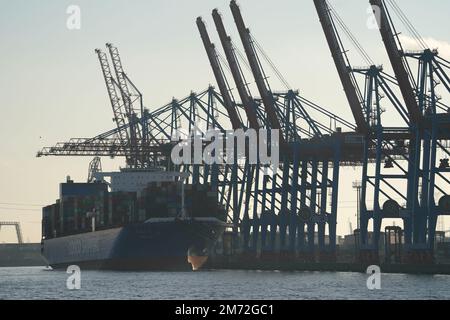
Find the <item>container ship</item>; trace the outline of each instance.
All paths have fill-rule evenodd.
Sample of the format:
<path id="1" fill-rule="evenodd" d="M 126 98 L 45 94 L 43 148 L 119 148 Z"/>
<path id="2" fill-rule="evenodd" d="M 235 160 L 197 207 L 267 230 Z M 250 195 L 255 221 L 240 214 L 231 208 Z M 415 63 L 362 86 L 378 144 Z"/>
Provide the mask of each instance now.
<path id="1" fill-rule="evenodd" d="M 96 173 L 94 183 L 76 183 L 68 177 L 66 182 L 60 184 L 60 196 L 56 203 L 43 208 L 42 235 L 42 253 L 52 268 L 65 268 L 70 265 L 77 265 L 81 268 L 94 269 L 127 270 L 158 270 L 171 271 L 200 269 L 212 252 L 216 243 L 230 224 L 226 224 L 226 210 L 218 204 L 217 191 L 207 184 L 188 184 L 184 182 L 187 176 L 183 173 L 144 169 L 122 169 L 118 172 Z"/>

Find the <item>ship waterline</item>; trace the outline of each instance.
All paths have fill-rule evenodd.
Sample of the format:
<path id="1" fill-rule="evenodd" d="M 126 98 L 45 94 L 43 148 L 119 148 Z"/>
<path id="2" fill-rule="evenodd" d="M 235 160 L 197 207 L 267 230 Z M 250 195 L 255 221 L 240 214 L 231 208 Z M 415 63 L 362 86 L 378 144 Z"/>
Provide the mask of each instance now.
<path id="1" fill-rule="evenodd" d="M 185 219 L 169 218 L 161 218 L 159 219 L 151 219 L 142 223 L 130 224 L 124 227 L 90 232 L 47 240 L 43 240 L 43 253 L 52 268 L 64 268 L 70 265 L 77 265 L 82 268 L 95 269 L 126 270 L 164 270 L 168 271 L 191 270 L 197 270 L 206 262 L 210 250 L 229 225 L 215 218 L 189 218 Z"/>

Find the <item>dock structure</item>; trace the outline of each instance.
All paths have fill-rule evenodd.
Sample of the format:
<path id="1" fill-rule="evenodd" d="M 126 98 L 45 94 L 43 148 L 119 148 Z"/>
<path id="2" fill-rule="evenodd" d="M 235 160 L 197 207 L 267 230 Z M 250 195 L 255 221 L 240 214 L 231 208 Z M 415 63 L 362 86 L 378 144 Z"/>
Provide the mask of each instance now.
<path id="1" fill-rule="evenodd" d="M 219 202 L 227 211 L 229 220 L 234 226 L 230 232 L 233 251 L 248 259 L 277 260 L 331 263 L 336 262 L 337 242 L 336 227 L 339 217 L 338 205 L 340 169 L 345 166 L 360 166 L 362 173 L 359 190 L 357 244 L 356 260 L 362 264 L 378 263 L 383 219 L 398 219 L 403 227 L 394 229 L 394 239 L 401 239 L 401 258 L 396 260 L 410 264 L 433 264 L 437 218 L 450 214 L 450 105 L 441 97 L 450 93 L 449 62 L 417 38 L 423 45 L 422 51 L 407 51 L 402 46 L 387 2 L 383 0 L 370 0 L 371 5 L 379 9 L 379 30 L 394 73 L 390 75 L 374 62 L 352 34 L 336 10 L 325 0 L 313 0 L 328 45 L 354 120 L 349 121 L 321 106 L 292 89 L 246 26 L 239 5 L 232 0 L 230 7 L 243 49 L 243 54 L 228 34 L 220 12 L 214 8 L 212 16 L 225 56 L 221 55 L 217 46 L 212 42 L 203 19 L 199 17 L 196 22 L 207 57 L 219 90 L 211 86 L 201 92 L 192 92 L 184 99 L 174 99 L 162 107 L 149 109 L 144 107 L 143 95 L 124 70 L 118 49 L 108 42 L 106 51 L 96 50 L 112 107 L 116 128 L 89 139 L 75 138 L 40 150 L 38 156 L 124 157 L 129 168 L 164 167 L 168 170 L 190 173 L 188 183 L 209 185 L 219 193 Z M 171 158 L 171 151 L 182 137 L 192 139 L 197 135 L 204 138 L 213 130 L 225 135 L 231 130 L 260 131 L 279 132 L 279 141 L 270 141 L 272 146 L 280 146 L 280 167 L 268 175 L 266 165 L 250 163 L 248 144 L 239 156 L 236 150 L 225 150 L 233 155 L 234 163 L 209 163 L 193 161 L 176 165 Z M 354 43 L 369 66 L 353 67 L 344 44 L 343 33 Z M 283 91 L 272 90 L 263 62 L 271 67 L 285 87 Z M 388 117 L 401 119 L 397 126 L 384 126 L 384 120 Z M 251 92 L 248 83 L 255 81 L 258 97 Z M 246 79 L 243 66 L 247 66 L 253 79 Z M 225 68 L 229 69 L 232 79 L 227 79 Z M 204 142 L 201 147 L 206 150 L 210 143 Z M 239 96 L 232 95 L 235 87 Z M 418 72 L 411 72 L 416 65 Z"/>

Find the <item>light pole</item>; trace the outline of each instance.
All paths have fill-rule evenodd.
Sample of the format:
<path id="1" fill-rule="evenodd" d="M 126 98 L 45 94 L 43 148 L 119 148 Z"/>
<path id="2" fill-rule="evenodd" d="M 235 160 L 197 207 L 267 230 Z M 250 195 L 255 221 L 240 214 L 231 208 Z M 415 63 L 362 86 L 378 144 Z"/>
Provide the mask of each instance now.
<path id="1" fill-rule="evenodd" d="M 357 193 L 357 228 L 359 231 L 360 227 L 360 219 L 361 195 L 362 184 L 361 181 L 354 181 L 353 184 L 353 189 L 356 189 Z"/>

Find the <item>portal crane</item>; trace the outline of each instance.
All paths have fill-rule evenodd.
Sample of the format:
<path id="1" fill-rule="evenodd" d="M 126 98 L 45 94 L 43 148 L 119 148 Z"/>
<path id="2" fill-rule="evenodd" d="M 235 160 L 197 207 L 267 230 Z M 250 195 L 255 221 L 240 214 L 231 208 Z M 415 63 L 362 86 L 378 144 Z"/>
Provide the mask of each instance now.
<path id="1" fill-rule="evenodd" d="M 449 154 L 438 140 L 449 140 L 450 119 L 447 106 L 439 102 L 440 98 L 434 89 L 438 84 L 435 77 L 440 78 L 449 93 L 449 80 L 443 68 L 446 62 L 438 57 L 438 52 L 427 49 L 419 53 L 408 53 L 403 50 L 384 0 L 370 0 L 371 5 L 379 11 L 379 27 L 390 61 L 395 73 L 413 124 L 413 130 L 415 137 L 411 141 L 408 172 L 409 176 L 407 196 L 408 211 L 411 215 L 413 234 L 410 257 L 413 261 L 422 260 L 424 255 L 428 262 L 432 261 L 437 217 L 445 212 L 436 205 L 436 191 L 442 194 L 444 200 L 447 195 L 449 180 L 443 175 L 447 173 L 444 166 L 436 166 L 437 149 Z M 407 57 L 417 58 L 419 62 L 417 81 L 415 81 L 408 64 Z M 440 177 L 444 187 L 438 186 L 435 180 Z M 438 114 L 438 108 L 445 112 Z M 425 44 L 421 40 L 421 45 L 425 48 Z"/>
<path id="2" fill-rule="evenodd" d="M 361 96 L 360 108 L 365 111 L 365 149 L 363 159 L 362 178 L 358 208 L 360 213 L 359 218 L 360 228 L 360 259 L 373 262 L 378 260 L 378 248 L 382 218 L 399 218 L 398 213 L 400 207 L 397 202 L 393 200 L 391 195 L 383 191 L 382 184 L 392 189 L 392 184 L 389 180 L 399 181 L 401 178 L 406 184 L 408 180 L 407 169 L 402 168 L 393 156 L 405 158 L 406 149 L 397 147 L 406 145 L 404 141 L 410 139 L 408 111 L 399 103 L 388 83 L 396 84 L 395 79 L 383 72 L 382 68 L 372 64 L 369 68 L 352 68 L 338 33 L 332 14 L 336 17 L 337 21 L 346 28 L 342 21 L 326 0 L 314 0 L 322 26 L 336 65 L 347 94 L 356 97 Z M 386 95 L 405 122 L 406 127 L 400 128 L 384 128 L 381 121 L 382 110 L 380 100 Z M 402 173 L 398 175 L 383 174 L 381 163 L 385 157 L 393 168 L 395 164 Z M 369 183 L 373 188 L 373 210 L 368 210 L 366 206 Z M 356 80 L 355 74 L 361 74 L 365 76 L 364 97 Z M 368 244 L 368 221 L 373 217 L 373 236 L 372 243 Z M 405 239 L 409 242 L 411 231 L 409 219 L 405 217 Z M 375 160 L 374 176 L 370 176 L 368 172 L 369 158 L 374 156 Z M 371 59 L 357 42 L 356 47 L 360 49 L 366 60 L 372 63 Z M 380 201 L 383 196 L 388 199 L 381 209 Z M 392 139 L 399 145 L 390 150 L 388 146 L 392 146 Z M 396 193 L 405 200 L 404 195 L 398 194 L 397 190 L 390 190 Z M 386 209 L 390 206 L 396 209 L 390 211 Z M 352 41 L 358 42 L 351 34 Z M 350 82 L 350 86 L 346 86 L 346 82 Z M 389 170 L 389 165 L 384 167 Z M 348 99 L 351 107 L 351 99 Z M 395 150 L 396 154 L 391 153 Z"/>
<path id="3" fill-rule="evenodd" d="M 201 37 L 218 85 L 224 101 L 224 105 L 230 118 L 233 130 L 236 130 L 243 127 L 242 123 L 236 110 L 236 104 L 230 93 L 230 88 L 221 68 L 217 53 L 214 45 L 211 41 L 203 21 L 199 16 L 196 21 Z M 237 184 L 234 184 L 232 189 L 233 207 L 233 221 L 237 221 L 239 219 L 238 196 Z M 238 172 L 237 170 L 237 160 L 231 165 L 232 169 L 232 180 L 237 181 Z M 236 150 L 233 150 L 234 154 L 237 158 Z M 237 236 L 237 226 L 234 230 Z"/>

